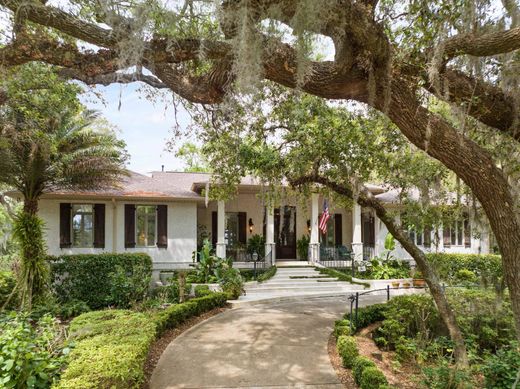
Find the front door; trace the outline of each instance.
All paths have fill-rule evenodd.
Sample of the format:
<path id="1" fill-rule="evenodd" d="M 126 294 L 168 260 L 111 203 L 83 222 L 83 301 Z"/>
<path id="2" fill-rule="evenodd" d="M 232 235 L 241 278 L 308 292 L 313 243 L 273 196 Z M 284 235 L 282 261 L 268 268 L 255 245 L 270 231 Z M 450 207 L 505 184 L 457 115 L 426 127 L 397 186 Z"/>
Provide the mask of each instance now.
<path id="1" fill-rule="evenodd" d="M 286 206 L 279 208 L 274 209 L 274 229 L 276 248 L 276 255 L 277 259 L 296 259 L 296 207 L 292 206 Z"/>

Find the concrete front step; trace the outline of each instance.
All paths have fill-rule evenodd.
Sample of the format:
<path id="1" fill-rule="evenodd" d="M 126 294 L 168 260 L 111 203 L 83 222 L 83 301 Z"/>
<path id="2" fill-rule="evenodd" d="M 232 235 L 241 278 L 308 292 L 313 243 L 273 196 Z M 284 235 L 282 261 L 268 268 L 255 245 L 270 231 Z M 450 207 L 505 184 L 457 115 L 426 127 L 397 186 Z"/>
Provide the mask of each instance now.
<path id="1" fill-rule="evenodd" d="M 285 260 L 281 261 L 276 261 L 275 265 L 278 267 L 314 267 L 314 265 L 306 261 L 288 260 Z"/>
<path id="2" fill-rule="evenodd" d="M 277 287 L 246 290 L 246 295 L 261 294 L 273 294 L 273 295 L 281 293 L 286 294 L 292 293 L 293 294 L 313 292 L 317 293 L 324 292 L 332 292 L 348 290 L 353 290 L 354 288 L 346 286 L 342 287 L 288 287 Z"/>
<path id="3" fill-rule="evenodd" d="M 347 301 L 348 296 L 357 292 L 353 290 L 345 290 L 347 291 L 325 292 L 316 293 L 314 292 L 310 292 L 294 294 L 264 294 L 266 295 L 257 294 L 249 296 L 241 296 L 239 300 L 229 300 L 228 303 L 230 303 L 232 308 L 237 308 L 245 306 L 287 302 L 317 299 L 334 297 Z"/>
<path id="4" fill-rule="evenodd" d="M 351 284 L 335 280 L 333 280 L 326 282 L 281 282 L 275 281 L 267 283 L 251 284 L 245 285 L 245 289 L 248 290 L 262 289 L 276 287 L 306 287 L 310 288 L 327 286 L 331 287 L 333 286 L 337 287 L 346 286 L 350 286 Z"/>
<path id="5" fill-rule="evenodd" d="M 294 282 L 303 283 L 307 283 L 326 282 L 337 281 L 337 279 L 335 278 L 299 278 L 279 277 L 274 277 L 267 281 L 265 281 L 261 284 L 270 284 L 274 282 L 279 283 L 279 282 L 290 283 L 296 283 Z M 248 285 L 247 283 L 246 286 Z"/>

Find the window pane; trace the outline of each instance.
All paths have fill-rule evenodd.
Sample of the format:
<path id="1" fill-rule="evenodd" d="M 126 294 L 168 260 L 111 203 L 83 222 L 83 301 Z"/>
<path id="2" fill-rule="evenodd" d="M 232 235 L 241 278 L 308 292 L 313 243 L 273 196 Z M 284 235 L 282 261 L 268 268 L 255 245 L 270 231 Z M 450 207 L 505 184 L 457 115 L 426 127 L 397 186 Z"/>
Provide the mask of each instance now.
<path id="1" fill-rule="evenodd" d="M 148 246 L 154 246 L 156 241 L 155 237 L 156 229 L 156 206 L 136 206 L 136 242 L 137 246 L 145 247 Z"/>
<path id="2" fill-rule="evenodd" d="M 418 232 L 417 235 L 416 244 L 419 245 L 423 245 L 423 234 L 422 232 Z"/>
<path id="3" fill-rule="evenodd" d="M 462 221 L 458 221 L 457 224 L 457 243 L 458 245 L 462 245 L 463 243 L 463 223 Z"/>
<path id="4" fill-rule="evenodd" d="M 456 237 L 456 223 L 453 223 L 451 227 L 450 226 L 451 242 L 452 245 L 456 245 L 457 244 Z"/>
<path id="5" fill-rule="evenodd" d="M 93 209 L 92 205 L 82 204 L 73 204 L 71 213 L 72 219 L 72 242 L 74 247 L 93 247 Z"/>

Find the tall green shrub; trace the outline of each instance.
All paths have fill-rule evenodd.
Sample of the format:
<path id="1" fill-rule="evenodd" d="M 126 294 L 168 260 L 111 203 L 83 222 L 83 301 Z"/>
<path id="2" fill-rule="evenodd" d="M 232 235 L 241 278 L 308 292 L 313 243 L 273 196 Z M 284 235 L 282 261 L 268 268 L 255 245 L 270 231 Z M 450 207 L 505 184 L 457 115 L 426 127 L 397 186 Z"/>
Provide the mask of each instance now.
<path id="1" fill-rule="evenodd" d="M 487 287 L 492 286 L 500 290 L 505 287 L 501 259 L 500 255 L 484 254 L 458 254 L 436 253 L 428 253 L 427 258 L 434 268 L 441 279 L 449 285 L 458 285 L 466 283 L 469 281 L 477 281 L 482 285 Z"/>
<path id="2" fill-rule="evenodd" d="M 108 254 L 88 254 L 68 255 L 48 258 L 51 264 L 51 275 L 52 285 L 60 301 L 65 302 L 72 300 L 84 300 L 92 310 L 111 306 L 121 308 L 128 308 L 132 302 L 141 301 L 147 294 L 151 279 L 152 269 L 152 261 L 149 255 L 140 253 Z"/>

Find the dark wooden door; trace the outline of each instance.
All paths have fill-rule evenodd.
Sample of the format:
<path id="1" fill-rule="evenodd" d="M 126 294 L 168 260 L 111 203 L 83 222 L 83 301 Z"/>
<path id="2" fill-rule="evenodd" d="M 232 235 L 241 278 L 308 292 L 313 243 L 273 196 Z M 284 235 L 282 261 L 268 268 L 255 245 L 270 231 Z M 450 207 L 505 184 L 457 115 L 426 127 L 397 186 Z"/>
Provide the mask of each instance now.
<path id="1" fill-rule="evenodd" d="M 274 212 L 274 229 L 276 248 L 276 255 L 277 259 L 296 259 L 296 207 L 292 206 L 285 206 L 280 208 L 276 208 Z"/>

